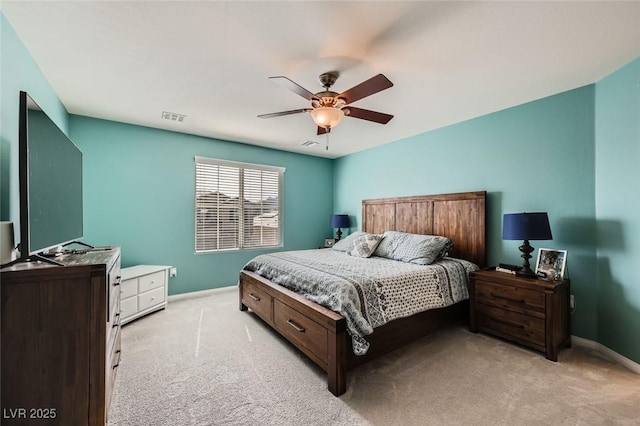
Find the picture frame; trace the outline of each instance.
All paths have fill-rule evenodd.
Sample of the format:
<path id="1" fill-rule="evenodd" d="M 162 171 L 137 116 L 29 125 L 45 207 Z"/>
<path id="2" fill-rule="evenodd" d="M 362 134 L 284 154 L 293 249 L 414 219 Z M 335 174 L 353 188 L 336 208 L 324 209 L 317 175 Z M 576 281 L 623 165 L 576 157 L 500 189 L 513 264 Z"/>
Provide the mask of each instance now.
<path id="1" fill-rule="evenodd" d="M 560 281 L 564 279 L 565 270 L 567 261 L 567 250 L 558 250 L 554 249 L 540 248 L 538 254 L 535 273 L 541 279 L 548 281 Z"/>
<path id="2" fill-rule="evenodd" d="M 333 246 L 335 244 L 336 240 L 332 238 L 329 238 L 324 240 L 324 246 L 325 248 L 329 248 Z"/>

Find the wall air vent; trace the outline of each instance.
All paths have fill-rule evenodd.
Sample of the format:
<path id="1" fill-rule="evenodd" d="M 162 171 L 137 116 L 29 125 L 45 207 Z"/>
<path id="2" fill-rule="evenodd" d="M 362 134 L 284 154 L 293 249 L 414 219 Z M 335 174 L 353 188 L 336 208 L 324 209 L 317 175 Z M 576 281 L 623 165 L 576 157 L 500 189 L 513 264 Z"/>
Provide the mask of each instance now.
<path id="1" fill-rule="evenodd" d="M 302 147 L 303 146 L 309 147 L 320 144 L 317 142 L 308 140 L 301 143 Z"/>
<path id="2" fill-rule="evenodd" d="M 183 122 L 186 118 L 188 116 L 181 114 L 166 111 L 162 111 L 162 118 L 170 121 Z"/>

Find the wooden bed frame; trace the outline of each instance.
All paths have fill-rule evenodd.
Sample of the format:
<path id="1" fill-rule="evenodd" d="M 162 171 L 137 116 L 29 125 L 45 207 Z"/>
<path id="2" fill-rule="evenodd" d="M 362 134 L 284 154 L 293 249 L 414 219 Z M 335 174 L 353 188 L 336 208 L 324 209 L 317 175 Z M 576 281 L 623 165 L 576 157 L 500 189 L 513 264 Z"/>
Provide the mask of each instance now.
<path id="1" fill-rule="evenodd" d="M 365 356 L 356 356 L 351 349 L 351 339 L 346 330 L 346 319 L 341 315 L 309 300 L 252 272 L 241 270 L 239 285 L 239 308 L 243 311 L 250 309 L 328 373 L 328 388 L 334 395 L 339 396 L 346 391 L 346 371 L 352 368 L 432 333 L 446 326 L 466 318 L 468 311 L 467 301 L 445 308 L 431 310 L 408 317 L 397 319 L 375 329 L 373 334 L 365 336 L 371 346 Z M 363 200 L 362 205 L 362 231 L 380 234 L 389 229 L 419 234 L 441 235 L 449 237 L 455 244 L 450 256 L 465 259 L 484 267 L 486 262 L 485 241 L 485 211 L 486 191 L 462 193 Z"/>

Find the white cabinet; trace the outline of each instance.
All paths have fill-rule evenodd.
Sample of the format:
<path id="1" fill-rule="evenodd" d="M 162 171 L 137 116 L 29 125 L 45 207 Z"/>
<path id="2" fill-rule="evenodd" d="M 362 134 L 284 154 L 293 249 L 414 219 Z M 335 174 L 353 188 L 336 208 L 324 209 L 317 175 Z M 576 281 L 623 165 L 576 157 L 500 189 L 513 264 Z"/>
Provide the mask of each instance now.
<path id="1" fill-rule="evenodd" d="M 162 309 L 166 307 L 168 293 L 168 277 L 171 266 L 149 265 L 138 265 L 132 267 L 122 268 L 121 273 L 122 279 L 120 295 L 121 299 L 120 310 L 121 308 L 121 324 L 124 324 L 149 313 Z"/>

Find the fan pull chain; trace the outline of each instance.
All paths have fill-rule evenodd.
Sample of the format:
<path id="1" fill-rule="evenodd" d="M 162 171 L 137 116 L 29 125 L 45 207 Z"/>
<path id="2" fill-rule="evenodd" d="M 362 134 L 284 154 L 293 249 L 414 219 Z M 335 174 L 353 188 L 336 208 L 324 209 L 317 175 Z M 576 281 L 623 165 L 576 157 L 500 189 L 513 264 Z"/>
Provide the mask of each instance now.
<path id="1" fill-rule="evenodd" d="M 328 151 L 329 139 L 329 132 L 327 132 L 325 133 L 326 137 L 326 142 L 325 147 L 326 151 Z"/>

